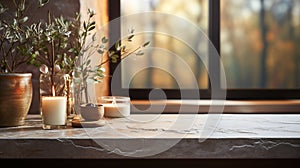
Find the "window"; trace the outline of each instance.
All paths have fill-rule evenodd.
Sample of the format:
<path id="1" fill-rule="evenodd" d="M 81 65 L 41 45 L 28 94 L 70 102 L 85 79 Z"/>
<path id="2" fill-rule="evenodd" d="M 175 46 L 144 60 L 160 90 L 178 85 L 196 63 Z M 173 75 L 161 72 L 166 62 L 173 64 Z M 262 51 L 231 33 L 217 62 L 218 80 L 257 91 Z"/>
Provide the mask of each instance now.
<path id="1" fill-rule="evenodd" d="M 221 59 L 215 60 L 208 55 L 208 59 L 199 59 L 199 53 L 211 55 L 211 49 L 207 43 L 202 43 L 200 36 L 197 32 L 185 32 L 190 44 L 196 45 L 197 51 L 191 50 L 191 46 L 187 45 L 178 38 L 174 38 L 162 33 L 144 33 L 135 35 L 136 41 L 150 40 L 153 48 L 160 48 L 160 50 L 145 51 L 146 56 L 139 60 L 139 64 L 148 65 L 143 69 L 135 69 L 137 63 L 126 62 L 121 64 L 121 68 L 116 70 L 117 64 L 111 64 L 112 75 L 117 70 L 121 71 L 118 76 L 119 82 L 113 89 L 118 90 L 119 94 L 126 94 L 128 88 L 132 99 L 148 99 L 148 95 L 154 94 L 153 89 L 158 88 L 164 91 L 166 98 L 173 99 L 183 98 L 181 92 L 186 92 L 185 96 L 198 92 L 201 98 L 212 99 L 212 89 L 216 90 L 222 94 L 225 90 L 228 99 L 291 99 L 300 97 L 300 48 L 296 46 L 300 41 L 300 2 L 296 0 L 194 0 L 187 1 L 181 0 L 168 1 L 169 0 L 122 0 L 109 2 L 111 20 L 120 16 L 127 16 L 149 11 L 153 11 L 165 13 L 188 20 L 190 24 L 198 26 L 210 39 L 216 52 L 220 54 Z M 184 25 L 169 24 L 167 20 L 162 18 L 160 22 L 151 22 L 151 19 L 143 18 L 124 22 L 120 21 L 120 36 L 129 29 L 133 23 L 141 23 L 134 29 L 138 30 L 151 27 L 154 32 L 161 27 L 167 28 L 171 32 L 180 30 L 180 32 L 185 30 Z M 182 69 L 177 68 L 182 60 L 190 67 L 192 73 L 187 73 Z M 196 85 L 189 84 L 190 77 L 196 78 Z M 172 59 L 172 55 L 180 56 L 180 60 Z M 223 64 L 225 75 L 221 72 Z M 212 79 L 217 83 L 213 87 Z M 176 81 L 184 81 L 183 85 Z M 187 96 L 186 98 L 195 98 Z"/>

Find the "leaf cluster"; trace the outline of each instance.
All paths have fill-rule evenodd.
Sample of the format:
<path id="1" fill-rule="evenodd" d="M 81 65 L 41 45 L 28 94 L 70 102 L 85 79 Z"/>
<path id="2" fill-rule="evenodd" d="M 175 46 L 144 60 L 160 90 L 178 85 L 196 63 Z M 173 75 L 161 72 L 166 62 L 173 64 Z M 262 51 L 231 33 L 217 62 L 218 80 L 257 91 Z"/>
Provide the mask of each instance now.
<path id="1" fill-rule="evenodd" d="M 31 26 L 29 30 L 33 37 L 30 40 L 30 45 L 26 45 L 26 47 L 23 54 L 31 56 L 30 64 L 37 66 L 45 65 L 50 68 L 50 72 L 54 73 L 54 68 L 57 64 L 64 73 L 70 73 L 74 67 L 74 60 L 76 59 L 73 53 L 72 45 L 69 38 L 70 38 L 72 33 L 71 29 L 72 25 L 72 21 L 68 20 L 61 16 L 56 18 L 52 18 L 50 12 L 48 18 L 48 23 L 38 23 Z"/>
<path id="2" fill-rule="evenodd" d="M 2 4 L 0 3 L 0 18 L 1 16 L 0 25 L 0 72 L 5 73 L 9 72 L 9 73 L 18 71 L 18 67 L 31 61 L 32 59 L 31 55 L 23 55 L 25 45 L 29 45 L 30 40 L 32 36 L 30 29 L 31 25 L 28 26 L 27 22 L 29 18 L 26 14 L 29 8 L 26 5 L 26 0 L 13 0 L 14 8 L 10 9 Z M 44 6 L 49 0 L 38 0 L 37 5 L 39 8 Z M 4 16 L 11 15 L 12 14 L 13 18 L 8 18 Z"/>
<path id="3" fill-rule="evenodd" d="M 139 46 L 131 50 L 127 48 L 128 43 L 134 42 L 133 41 L 134 36 L 135 38 L 134 29 L 132 29 L 131 31 L 130 29 L 130 34 L 126 37 L 117 41 L 112 47 L 109 47 L 109 39 L 105 36 L 101 37 L 101 41 L 97 39 L 97 31 L 95 34 L 91 35 L 92 37 L 92 42 L 82 47 L 80 58 L 83 59 L 77 67 L 77 71 L 78 71 L 83 74 L 83 80 L 85 81 L 89 78 L 96 82 L 102 82 L 102 80 L 105 76 L 104 74 L 105 70 L 103 67 L 103 65 L 110 62 L 113 63 L 117 63 L 122 60 L 131 55 L 140 56 L 144 55 L 142 49 L 146 47 L 150 44 L 150 41 L 148 41 Z M 90 58 L 96 51 L 101 58 L 100 61 L 98 65 L 94 67 L 91 66 L 91 62 Z"/>

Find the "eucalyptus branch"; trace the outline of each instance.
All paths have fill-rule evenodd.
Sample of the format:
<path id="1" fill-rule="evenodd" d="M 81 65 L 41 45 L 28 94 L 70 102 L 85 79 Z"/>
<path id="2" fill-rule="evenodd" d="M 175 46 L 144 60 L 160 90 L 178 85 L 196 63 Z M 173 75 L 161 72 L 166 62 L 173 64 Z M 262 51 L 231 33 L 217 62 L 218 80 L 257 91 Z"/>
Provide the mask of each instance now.
<path id="1" fill-rule="evenodd" d="M 150 42 L 146 42 L 143 46 L 140 46 L 133 50 L 129 52 L 126 52 L 121 53 L 121 58 L 120 58 L 121 60 L 126 58 L 132 54 L 145 47 L 150 44 L 148 43 Z M 101 61 L 101 62 L 98 66 L 100 67 L 109 62 L 110 61 L 112 56 L 108 56 L 108 59 L 104 60 L 106 61 Z M 125 53 L 125 56 L 124 54 Z"/>
<path id="2" fill-rule="evenodd" d="M 6 53 L 3 57 L 6 59 L 4 59 L 5 61 L 5 67 L 7 68 L 8 72 L 13 72 L 14 68 L 13 69 L 13 64 L 10 65 L 8 62 L 8 58 L 10 58 L 8 56 L 12 57 L 12 52 L 15 45 L 15 42 L 13 42 L 9 48 Z"/>
<path id="3" fill-rule="evenodd" d="M 28 31 L 30 26 L 25 26 L 25 22 L 29 19 L 26 15 L 27 8 L 26 7 L 26 0 L 13 0 L 12 2 L 13 6 L 13 10 L 9 10 L 4 6 L 0 5 L 1 11 L 0 15 L 6 13 L 6 17 L 1 17 L 0 23 L 1 41 L 1 45 L 0 49 L 1 59 L 0 57 L 1 68 L 0 72 L 15 72 L 18 67 L 22 64 L 26 63 L 26 60 L 32 61 L 33 57 L 29 54 L 31 51 L 25 49 L 26 47 L 29 48 L 28 46 L 32 46 L 34 45 L 29 43 L 32 37 Z M 40 4 L 45 2 L 47 0 L 39 0 Z"/>
<path id="4" fill-rule="evenodd" d="M 15 8 L 18 8 L 18 6 L 16 2 L 16 0 L 13 0 L 13 2 L 15 6 Z"/>
<path id="5" fill-rule="evenodd" d="M 5 56 L 4 52 L 5 54 L 4 42 L 1 42 L 1 47 L 0 45 L 1 49 L 0 47 L 2 54 L 2 56 L 5 57 Z"/>
<path id="6" fill-rule="evenodd" d="M 7 72 L 12 72 L 12 70 L 9 64 L 5 58 L 4 61 L 4 62 L 6 66 L 5 68 L 9 71 Z"/>
<path id="7" fill-rule="evenodd" d="M 82 42 L 80 47 L 83 48 L 85 46 L 86 40 L 88 33 L 88 26 L 87 28 L 85 21 L 84 24 L 84 29 Z M 89 26 L 90 20 L 91 19 L 89 16 L 88 20 L 87 24 L 88 23 Z"/>

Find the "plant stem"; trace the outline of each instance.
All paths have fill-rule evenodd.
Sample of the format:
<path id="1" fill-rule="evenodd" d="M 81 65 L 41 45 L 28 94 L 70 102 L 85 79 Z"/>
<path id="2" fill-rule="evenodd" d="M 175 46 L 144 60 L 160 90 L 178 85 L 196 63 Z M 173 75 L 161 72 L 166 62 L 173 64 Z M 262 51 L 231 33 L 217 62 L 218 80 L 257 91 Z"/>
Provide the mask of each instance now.
<path id="1" fill-rule="evenodd" d="M 129 52 L 124 56 L 122 57 L 121 55 L 121 60 L 124 59 L 135 52 L 142 48 L 140 45 L 139 47 L 138 47 L 134 50 L 130 52 Z M 109 56 L 107 60 L 106 58 L 106 60 L 102 62 L 98 65 L 99 67 L 109 62 L 111 58 Z"/>
<path id="2" fill-rule="evenodd" d="M 11 47 L 8 49 L 5 55 L 2 56 L 5 57 L 4 59 L 6 66 L 6 70 L 7 68 L 8 72 L 13 72 L 13 67 L 11 67 L 9 63 L 8 64 L 7 59 L 9 55 L 12 56 L 12 49 L 15 44 L 16 43 L 12 43 Z"/>
<path id="3" fill-rule="evenodd" d="M 88 101 L 88 84 L 86 80 L 88 79 L 86 79 L 84 84 L 85 86 L 84 85 L 85 89 L 85 97 L 86 103 L 90 103 Z"/>
<path id="4" fill-rule="evenodd" d="M 51 45 L 50 43 L 51 49 L 51 59 L 52 57 L 51 64 L 52 67 L 51 72 L 51 88 L 52 96 L 55 96 L 55 85 L 54 81 L 55 69 L 55 62 L 54 51 L 55 53 L 54 45 L 54 41 L 52 37 L 51 41 Z M 48 11 L 48 20 L 50 26 L 51 23 L 51 15 L 49 9 Z"/>

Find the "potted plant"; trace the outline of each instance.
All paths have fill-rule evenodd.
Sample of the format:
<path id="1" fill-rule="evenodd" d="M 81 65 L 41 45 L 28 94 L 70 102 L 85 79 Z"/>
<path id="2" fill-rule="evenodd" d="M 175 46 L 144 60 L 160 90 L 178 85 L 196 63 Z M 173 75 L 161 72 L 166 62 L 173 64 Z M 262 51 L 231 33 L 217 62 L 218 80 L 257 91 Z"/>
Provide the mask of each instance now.
<path id="1" fill-rule="evenodd" d="M 81 33 L 80 19 L 80 15 L 76 13 L 72 19 L 67 19 L 62 16 L 56 17 L 52 16 L 50 11 L 48 11 L 48 21 L 31 25 L 30 34 L 32 34 L 31 42 L 32 46 L 28 46 L 25 50 L 27 55 L 32 55 L 30 63 L 40 68 L 40 81 L 39 90 L 41 96 L 67 96 L 67 110 L 68 116 L 72 116 L 74 114 L 72 88 L 73 84 L 72 81 L 73 71 L 79 55 L 81 48 L 84 44 L 89 32 L 95 28 L 95 22 L 91 22 L 90 20 L 93 16 L 91 14 L 88 22 L 83 24 L 86 26 L 84 27 L 86 34 Z M 86 29 L 87 25 L 88 23 L 88 29 Z"/>
<path id="2" fill-rule="evenodd" d="M 40 79 L 43 83 L 43 76 L 47 75 L 50 83 L 46 88 L 51 93 L 52 97 L 62 91 L 74 91 L 75 96 L 64 93 L 71 99 L 69 104 L 75 104 L 79 106 L 84 103 L 94 103 L 90 98 L 88 91 L 88 83 L 101 82 L 105 76 L 105 69 L 103 65 L 109 62 L 116 62 L 120 55 L 122 59 L 132 54 L 142 55 L 141 49 L 149 44 L 149 41 L 131 51 L 127 50 L 125 41 L 127 42 L 131 42 L 134 36 L 134 31 L 132 30 L 130 35 L 123 41 L 119 40 L 113 47 L 109 48 L 107 46 L 109 40 L 106 36 L 102 36 L 96 31 L 95 33 L 96 23 L 93 19 L 95 13 L 93 9 L 88 9 L 87 14 L 87 19 L 81 23 L 80 20 L 80 14 L 74 14 L 75 17 L 71 19 L 66 19 L 62 16 L 58 17 L 53 17 L 49 11 L 48 14 L 48 22 L 32 25 L 31 34 L 35 34 L 31 40 L 33 45 L 26 49 L 29 55 L 33 56 L 30 63 L 39 67 L 41 74 Z M 55 76 L 67 75 L 70 80 L 68 83 L 74 85 L 74 88 L 70 88 L 62 83 L 58 84 L 63 80 L 55 80 Z M 96 66 L 92 65 L 91 56 L 97 53 L 100 61 Z M 74 109 L 72 106 L 67 110 L 70 115 Z M 62 77 L 57 77 L 57 79 L 62 79 Z M 40 88 L 44 85 L 40 83 Z M 79 111 L 80 107 L 75 111 Z"/>
<path id="3" fill-rule="evenodd" d="M 23 65 L 30 62 L 33 59 L 31 55 L 23 54 L 26 47 L 30 45 L 31 34 L 29 30 L 30 26 L 26 25 L 28 18 L 25 14 L 27 9 L 25 0 L 21 0 L 19 1 L 13 0 L 14 9 L 9 9 L 0 3 L 0 18 L 1 16 L 0 25 L 0 127 L 15 126 L 23 125 L 31 104 L 32 98 L 32 74 L 24 72 L 19 68 Z M 43 6 L 48 2 L 41 0 L 38 1 L 39 8 Z M 12 15 L 14 17 L 10 18 L 4 17 L 8 15 Z"/>

